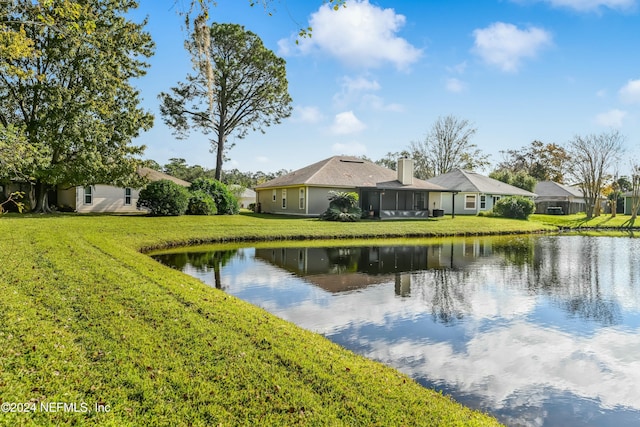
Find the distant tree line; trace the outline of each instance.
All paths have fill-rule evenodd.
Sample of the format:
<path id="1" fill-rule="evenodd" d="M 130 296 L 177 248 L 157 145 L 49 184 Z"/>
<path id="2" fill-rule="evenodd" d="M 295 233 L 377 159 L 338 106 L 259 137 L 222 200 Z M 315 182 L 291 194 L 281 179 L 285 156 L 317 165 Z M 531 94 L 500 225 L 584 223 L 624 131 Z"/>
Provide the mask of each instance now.
<path id="1" fill-rule="evenodd" d="M 535 140 L 527 146 L 502 151 L 503 158 L 488 175 L 492 178 L 532 192 L 539 181 L 552 181 L 562 184 L 575 185 L 582 191 L 586 204 L 586 214 L 588 218 L 602 214 L 602 198 L 608 198 L 612 214 L 621 211 L 624 205 L 624 192 L 632 192 L 640 197 L 640 164 L 636 161 L 630 161 L 632 177 L 618 176 L 617 169 L 623 153 L 625 137 L 617 129 L 598 134 L 578 135 L 563 145 Z M 402 157 L 414 159 L 416 178 L 426 179 L 458 169 L 478 170 L 488 167 L 490 163 L 487 157 L 471 140 L 478 130 L 468 120 L 449 115 L 437 119 L 422 141 L 412 142 L 406 148 L 396 152 L 389 152 L 375 163 L 396 170 L 397 159 Z M 640 207 L 640 199 L 632 205 Z M 631 212 L 637 214 L 638 207 Z"/>
<path id="2" fill-rule="evenodd" d="M 199 165 L 188 165 L 184 158 L 170 158 L 168 163 L 161 165 L 157 162 L 153 160 L 145 160 L 144 165 L 152 169 L 163 172 L 175 177 L 192 183 L 201 178 L 209 178 L 214 179 L 216 175 L 215 169 L 209 169 Z M 221 171 L 221 182 L 227 185 L 237 185 L 246 188 L 250 188 L 290 172 L 289 170 L 282 169 L 276 172 L 265 172 L 261 171 L 253 172 L 242 172 L 236 168 Z"/>

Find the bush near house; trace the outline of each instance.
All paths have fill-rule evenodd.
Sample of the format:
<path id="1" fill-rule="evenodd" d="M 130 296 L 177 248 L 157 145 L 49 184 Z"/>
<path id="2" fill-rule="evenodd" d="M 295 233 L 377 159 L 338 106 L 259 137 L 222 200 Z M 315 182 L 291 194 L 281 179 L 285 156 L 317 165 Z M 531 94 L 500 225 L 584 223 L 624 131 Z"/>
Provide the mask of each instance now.
<path id="1" fill-rule="evenodd" d="M 346 192 L 330 191 L 329 201 L 330 201 L 329 207 L 325 212 L 321 214 L 320 219 L 332 221 L 352 222 L 357 221 L 362 217 L 362 211 L 358 206 L 359 195 L 354 192 Z"/>
<path id="2" fill-rule="evenodd" d="M 148 184 L 145 188 L 140 191 L 139 198 L 137 204 L 137 209 L 144 208 L 149 209 L 150 216 L 175 216 L 182 215 L 186 212 L 189 201 L 189 191 L 185 188 L 169 180 L 159 180 Z"/>
<path id="3" fill-rule="evenodd" d="M 522 196 L 510 196 L 499 199 L 493 209 L 494 213 L 498 216 L 517 219 L 526 219 L 535 212 L 535 203 L 531 200 Z"/>
<path id="4" fill-rule="evenodd" d="M 234 215 L 239 213 L 239 204 L 237 199 L 228 188 L 228 187 L 219 181 L 207 178 L 197 178 L 192 184 L 190 188 L 192 192 L 200 190 L 210 195 L 214 200 L 217 210 L 217 214 L 226 215 Z"/>
<path id="5" fill-rule="evenodd" d="M 188 203 L 187 214 L 192 215 L 213 215 L 217 214 L 217 208 L 214 199 L 207 193 L 201 190 L 197 190 L 192 192 Z"/>

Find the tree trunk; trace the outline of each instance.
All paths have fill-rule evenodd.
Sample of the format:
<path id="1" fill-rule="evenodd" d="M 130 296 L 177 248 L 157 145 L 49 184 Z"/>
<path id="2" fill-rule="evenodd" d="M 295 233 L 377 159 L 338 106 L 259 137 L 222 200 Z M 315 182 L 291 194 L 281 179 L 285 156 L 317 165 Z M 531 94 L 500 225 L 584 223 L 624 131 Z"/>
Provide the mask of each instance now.
<path id="1" fill-rule="evenodd" d="M 225 140 L 224 127 L 222 124 L 219 126 L 218 137 L 216 159 L 215 180 L 221 181 L 222 170 L 224 154 L 224 148 Z"/>
<path id="2" fill-rule="evenodd" d="M 48 194 L 49 186 L 42 182 L 37 182 L 35 188 L 35 206 L 33 210 L 34 213 L 51 213 L 52 211 L 49 205 Z"/>

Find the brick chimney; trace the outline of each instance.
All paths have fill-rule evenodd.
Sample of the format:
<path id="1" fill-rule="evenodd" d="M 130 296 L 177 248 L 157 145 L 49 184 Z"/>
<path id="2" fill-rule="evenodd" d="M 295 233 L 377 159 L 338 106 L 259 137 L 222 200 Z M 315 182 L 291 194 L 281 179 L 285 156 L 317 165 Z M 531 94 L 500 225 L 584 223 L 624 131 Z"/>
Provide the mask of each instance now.
<path id="1" fill-rule="evenodd" d="M 398 176 L 397 180 L 401 182 L 403 186 L 404 185 L 413 185 L 414 165 L 414 160 L 405 158 L 399 158 L 397 164 L 397 176 Z"/>

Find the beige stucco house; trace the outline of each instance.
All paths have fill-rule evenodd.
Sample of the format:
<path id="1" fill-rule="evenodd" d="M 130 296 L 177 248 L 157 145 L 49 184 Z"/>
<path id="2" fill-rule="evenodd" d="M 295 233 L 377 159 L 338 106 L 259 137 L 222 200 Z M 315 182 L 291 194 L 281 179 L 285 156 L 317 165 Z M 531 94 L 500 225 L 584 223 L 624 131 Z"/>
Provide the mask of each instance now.
<path id="1" fill-rule="evenodd" d="M 99 184 L 94 185 L 66 187 L 59 186 L 57 190 L 57 206 L 61 209 L 66 210 L 70 210 L 81 213 L 140 213 L 136 206 L 138 199 L 140 189 L 129 187 L 124 188 L 111 185 Z M 170 180 L 185 187 L 189 187 L 190 183 L 158 171 L 144 167 L 138 168 L 138 173 L 141 177 L 151 181 L 157 181 L 165 179 Z"/>
<path id="2" fill-rule="evenodd" d="M 344 156 L 333 156 L 262 184 L 255 187 L 257 208 L 258 212 L 308 216 L 318 216 L 328 208 L 330 191 L 356 192 L 359 196 L 361 207 L 369 216 L 384 219 L 429 217 L 431 200 L 440 199 L 438 194 L 448 189 L 413 177 L 413 159 L 399 159 L 397 172 L 371 162 L 356 157 Z"/>

